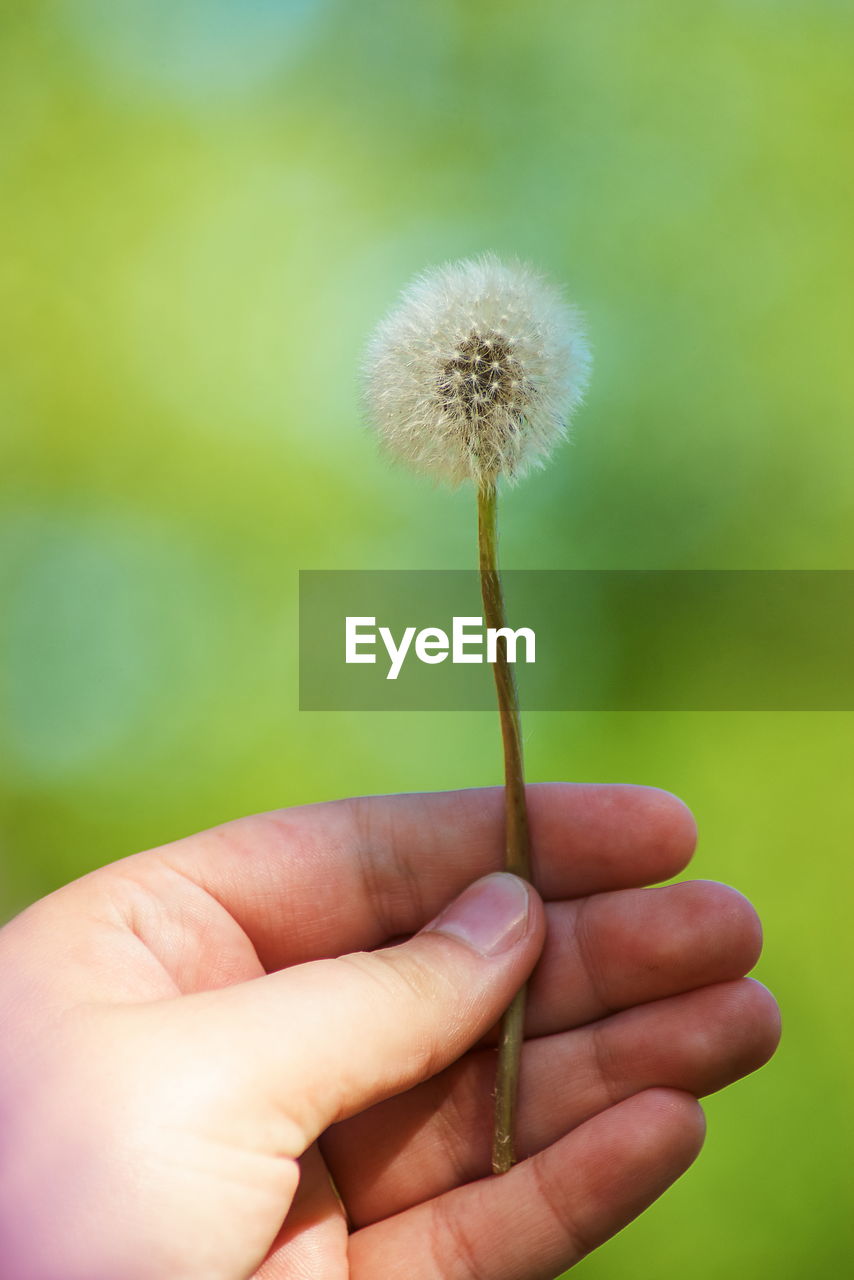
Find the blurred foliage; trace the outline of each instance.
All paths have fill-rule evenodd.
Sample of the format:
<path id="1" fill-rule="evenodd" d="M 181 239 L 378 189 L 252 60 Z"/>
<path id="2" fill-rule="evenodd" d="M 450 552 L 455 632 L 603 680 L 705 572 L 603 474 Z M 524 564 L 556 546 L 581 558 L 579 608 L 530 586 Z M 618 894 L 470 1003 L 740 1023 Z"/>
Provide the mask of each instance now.
<path id="1" fill-rule="evenodd" d="M 296 709 L 296 577 L 298 568 L 470 567 L 473 553 L 471 495 L 442 493 L 381 463 L 359 419 L 357 369 L 365 335 L 403 283 L 424 265 L 487 248 L 536 261 L 588 312 L 598 362 L 573 446 L 504 502 L 504 562 L 511 567 L 850 568 L 854 515 L 852 404 L 854 8 L 843 0 L 721 0 L 714 4 L 473 0 L 347 5 L 341 0 L 128 0 L 8 0 L 0 5 L 2 348 L 0 355 L 0 892 L 4 914 L 101 862 L 249 811 L 350 793 L 481 784 L 499 777 L 498 733 L 491 714 L 300 715 Z M 697 811 L 702 837 L 693 873 L 733 881 L 756 901 L 768 929 L 761 973 L 781 998 L 787 1033 L 776 1061 L 708 1105 L 714 1123 L 700 1164 L 658 1207 L 579 1268 L 584 1277 L 717 1278 L 728 1270 L 786 1278 L 844 1275 L 851 1264 L 852 1033 L 848 1005 L 852 827 L 851 716 L 843 715 L 531 714 L 525 725 L 531 778 L 632 779 L 678 790 Z"/>

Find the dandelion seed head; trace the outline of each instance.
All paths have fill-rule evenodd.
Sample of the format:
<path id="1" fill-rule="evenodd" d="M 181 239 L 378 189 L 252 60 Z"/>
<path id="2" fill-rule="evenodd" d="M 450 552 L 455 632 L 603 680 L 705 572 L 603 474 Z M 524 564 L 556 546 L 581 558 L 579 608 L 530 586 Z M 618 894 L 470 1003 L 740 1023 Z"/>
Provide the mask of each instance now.
<path id="1" fill-rule="evenodd" d="M 468 478 L 480 487 L 493 486 L 501 476 L 513 482 L 534 467 L 543 466 L 566 432 L 569 419 L 583 397 L 589 375 L 590 357 L 580 315 L 550 283 L 519 262 L 504 263 L 490 253 L 478 259 L 454 262 L 424 273 L 411 284 L 373 334 L 364 365 L 366 408 L 388 454 L 418 470 L 456 486 Z"/>

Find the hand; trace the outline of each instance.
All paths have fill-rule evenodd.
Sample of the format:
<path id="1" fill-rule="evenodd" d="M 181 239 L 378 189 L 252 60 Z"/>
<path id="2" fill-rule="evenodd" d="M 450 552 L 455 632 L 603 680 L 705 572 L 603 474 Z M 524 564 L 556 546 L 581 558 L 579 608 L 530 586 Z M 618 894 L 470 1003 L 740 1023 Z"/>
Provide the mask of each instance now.
<path id="1" fill-rule="evenodd" d="M 466 885 L 500 868 L 503 799 L 500 790 L 354 800 L 252 817 L 107 866 L 34 905 L 0 932 L 0 1014 L 5 1033 L 0 1079 L 0 1272 L 17 1280 L 397 1280 L 549 1280 L 636 1216 L 689 1166 L 703 1142 L 703 1115 L 695 1099 L 762 1065 L 779 1039 L 776 1005 L 763 987 L 743 977 L 760 953 L 760 929 L 753 909 L 737 892 L 711 882 L 638 889 L 682 870 L 694 849 L 694 822 L 670 795 L 647 788 L 555 784 L 528 788 L 538 895 L 504 875 Z M 530 989 L 519 1120 L 522 1163 L 501 1178 L 488 1177 L 494 1061 L 488 1031 L 539 958 Z"/>

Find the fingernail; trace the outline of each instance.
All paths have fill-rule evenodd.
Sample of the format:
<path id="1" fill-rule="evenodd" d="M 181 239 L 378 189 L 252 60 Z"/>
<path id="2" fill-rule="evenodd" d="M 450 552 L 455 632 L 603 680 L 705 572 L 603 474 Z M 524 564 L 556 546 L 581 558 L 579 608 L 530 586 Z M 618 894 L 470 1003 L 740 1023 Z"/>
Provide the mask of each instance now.
<path id="1" fill-rule="evenodd" d="M 526 884 L 516 876 L 506 873 L 496 873 L 482 879 L 467 889 L 433 921 L 425 927 L 424 932 L 435 931 L 457 938 L 481 955 L 492 956 L 508 950 L 520 940 L 526 931 L 530 900 Z"/>

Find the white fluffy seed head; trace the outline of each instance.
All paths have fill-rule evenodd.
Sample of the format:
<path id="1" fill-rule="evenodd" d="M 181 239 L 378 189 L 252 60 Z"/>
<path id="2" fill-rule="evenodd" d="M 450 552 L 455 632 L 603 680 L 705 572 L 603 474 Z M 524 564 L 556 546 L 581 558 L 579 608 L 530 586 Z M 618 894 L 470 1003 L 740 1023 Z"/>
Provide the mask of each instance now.
<path id="1" fill-rule="evenodd" d="M 367 411 L 388 453 L 419 471 L 456 486 L 468 478 L 480 487 L 492 487 L 501 476 L 512 481 L 546 462 L 583 395 L 589 376 L 590 356 L 580 315 L 536 272 L 517 262 L 503 263 L 492 255 L 451 263 L 423 273 L 404 292 L 395 307 L 379 325 L 368 346 L 364 368 Z"/>

